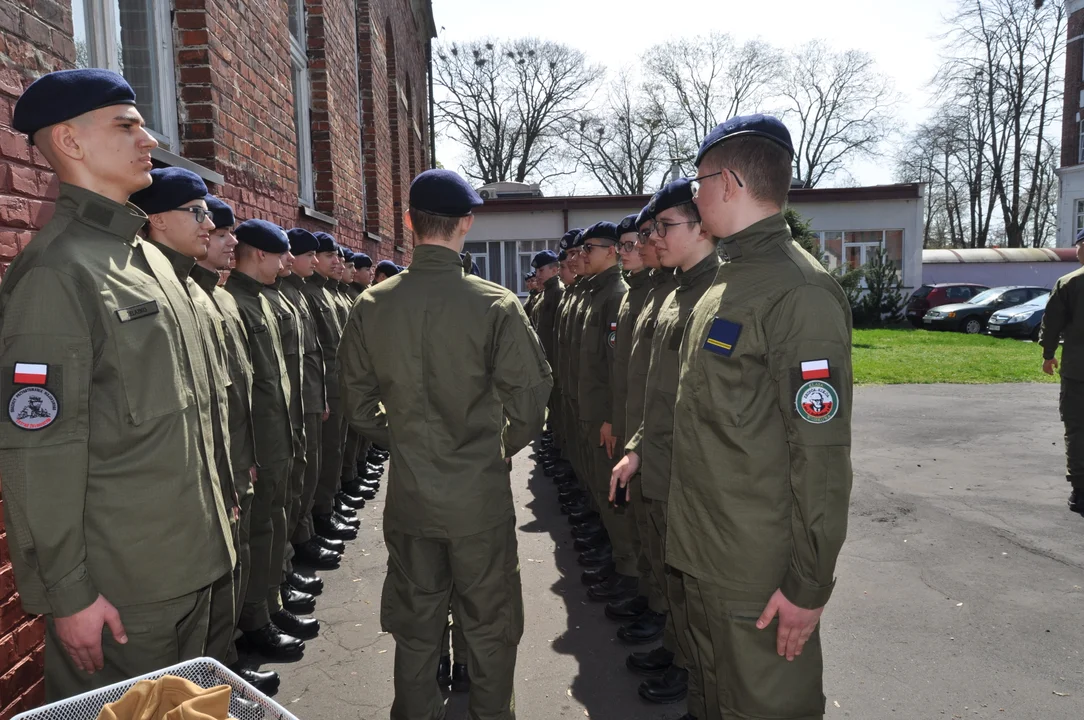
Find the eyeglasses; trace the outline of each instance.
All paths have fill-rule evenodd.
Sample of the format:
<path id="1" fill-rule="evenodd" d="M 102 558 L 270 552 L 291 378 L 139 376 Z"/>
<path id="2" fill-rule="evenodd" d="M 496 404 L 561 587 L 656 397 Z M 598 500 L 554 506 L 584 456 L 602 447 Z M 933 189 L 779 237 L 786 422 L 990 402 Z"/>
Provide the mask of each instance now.
<path id="1" fill-rule="evenodd" d="M 195 218 L 197 224 L 202 224 L 210 215 L 210 211 L 203 207 L 199 206 L 194 206 L 192 207 L 183 207 L 170 209 L 173 211 L 187 212 L 192 214 Z"/>
<path id="2" fill-rule="evenodd" d="M 626 241 L 624 242 L 619 242 L 618 247 L 621 251 L 626 253 L 630 253 L 636 250 L 639 243 L 635 241 Z"/>
<path id="3" fill-rule="evenodd" d="M 699 223 L 701 220 L 691 220 L 675 223 L 670 223 L 662 222 L 656 219 L 649 222 L 644 230 L 638 231 L 638 235 L 641 239 L 641 243 L 647 243 L 651 235 L 654 234 L 661 238 L 665 238 L 667 234 L 667 228 Z"/>
<path id="4" fill-rule="evenodd" d="M 594 249 L 606 249 L 612 246 L 598 244 L 586 243 L 582 247 L 586 252 L 590 253 Z"/>
<path id="5" fill-rule="evenodd" d="M 732 169 L 724 169 L 717 172 L 695 177 L 690 179 L 690 183 L 693 197 L 694 199 L 698 196 L 698 192 L 700 188 L 701 181 L 705 179 L 721 175 L 728 172 L 733 176 L 739 188 L 744 188 L 744 185 L 740 179 Z"/>

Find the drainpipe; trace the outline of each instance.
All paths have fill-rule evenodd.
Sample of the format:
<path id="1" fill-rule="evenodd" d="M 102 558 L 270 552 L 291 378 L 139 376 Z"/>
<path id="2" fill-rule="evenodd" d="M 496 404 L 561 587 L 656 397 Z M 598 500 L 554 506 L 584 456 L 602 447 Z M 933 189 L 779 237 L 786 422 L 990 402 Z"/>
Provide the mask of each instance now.
<path id="1" fill-rule="evenodd" d="M 433 168 L 436 164 L 435 141 L 435 109 L 433 67 L 432 38 L 429 38 L 427 42 L 426 54 L 428 78 L 429 104 L 429 130 L 430 160 L 429 167 Z"/>
<path id="2" fill-rule="evenodd" d="M 359 128 L 358 138 L 359 146 L 359 173 L 361 180 L 361 242 L 358 248 L 364 248 L 364 241 L 367 237 L 366 184 L 364 180 L 365 165 L 364 154 L 364 132 L 362 102 L 362 90 L 360 84 L 360 61 L 358 45 L 360 40 L 359 35 L 360 29 L 359 24 L 358 5 L 360 0 L 353 1 L 354 28 L 353 37 L 355 88 L 357 96 L 357 117 Z"/>

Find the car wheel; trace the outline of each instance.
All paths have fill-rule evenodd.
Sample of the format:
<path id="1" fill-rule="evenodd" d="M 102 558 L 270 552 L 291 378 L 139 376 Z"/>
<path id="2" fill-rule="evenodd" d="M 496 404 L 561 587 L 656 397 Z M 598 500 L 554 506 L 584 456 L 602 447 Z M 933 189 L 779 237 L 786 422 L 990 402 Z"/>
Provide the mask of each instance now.
<path id="1" fill-rule="evenodd" d="M 968 334 L 980 334 L 984 328 L 984 322 L 979 318 L 973 317 L 965 320 L 962 325 L 962 331 Z"/>
<path id="2" fill-rule="evenodd" d="M 915 317 L 911 318 L 910 322 L 913 327 L 917 329 L 921 329 L 924 324 L 921 318 Z"/>

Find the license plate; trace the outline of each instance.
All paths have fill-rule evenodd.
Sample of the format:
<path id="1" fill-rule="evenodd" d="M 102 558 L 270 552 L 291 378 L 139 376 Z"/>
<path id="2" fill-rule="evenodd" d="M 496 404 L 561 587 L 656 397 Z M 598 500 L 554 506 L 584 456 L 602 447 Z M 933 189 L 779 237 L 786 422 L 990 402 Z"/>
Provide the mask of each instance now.
<path id="1" fill-rule="evenodd" d="M 990 331 L 995 332 L 1000 330 L 1002 326 L 994 324 L 989 324 L 988 327 Z"/>
<path id="2" fill-rule="evenodd" d="M 932 324 L 932 319 L 924 318 L 923 322 L 927 324 Z"/>

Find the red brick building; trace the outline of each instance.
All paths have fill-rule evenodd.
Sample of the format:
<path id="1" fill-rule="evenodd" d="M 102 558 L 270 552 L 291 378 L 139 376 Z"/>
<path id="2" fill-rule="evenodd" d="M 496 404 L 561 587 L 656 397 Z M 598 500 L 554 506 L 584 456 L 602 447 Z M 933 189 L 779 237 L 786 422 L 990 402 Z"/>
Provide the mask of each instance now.
<path id="1" fill-rule="evenodd" d="M 1056 171 L 1060 180 L 1060 195 L 1058 209 L 1057 247 L 1070 247 L 1073 243 L 1077 232 L 1084 228 L 1084 0 L 1066 0 L 1065 5 L 1067 23 L 1060 168 Z"/>
<path id="2" fill-rule="evenodd" d="M 401 264 L 408 264 L 413 241 L 401 218 L 410 177 L 431 165 L 429 78 L 430 41 L 435 34 L 431 0 L 17 0 L 0 0 L 0 272 L 50 216 L 57 185 L 41 154 L 11 128 L 13 104 L 26 86 L 44 72 L 80 66 L 110 67 L 123 73 L 136 90 L 140 109 L 160 143 L 155 163 L 188 167 L 202 176 L 214 192 L 233 204 L 239 219 L 264 218 L 286 227 L 302 226 L 331 233 L 346 245 Z M 42 629 L 40 621 L 23 615 L 14 587 L 3 529 L 0 523 L 0 720 L 41 703 Z"/>

